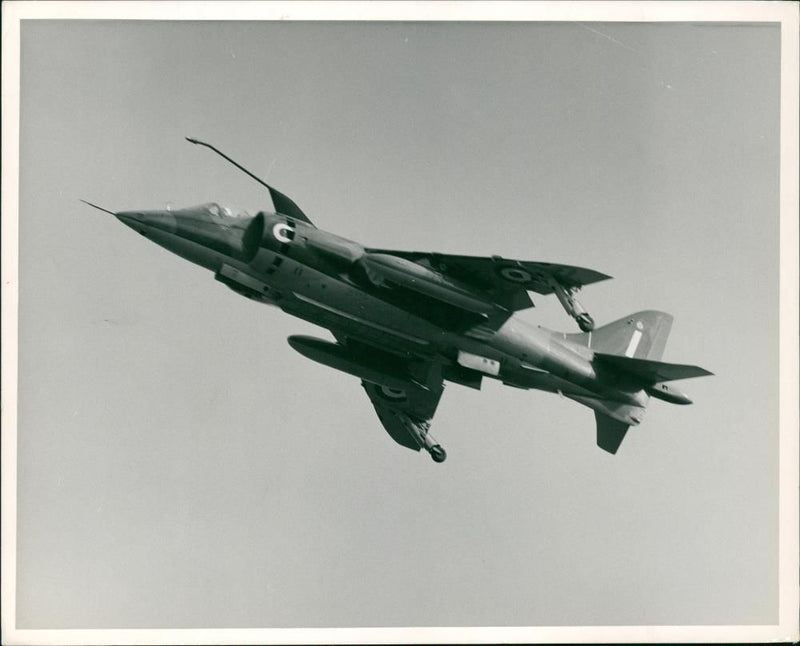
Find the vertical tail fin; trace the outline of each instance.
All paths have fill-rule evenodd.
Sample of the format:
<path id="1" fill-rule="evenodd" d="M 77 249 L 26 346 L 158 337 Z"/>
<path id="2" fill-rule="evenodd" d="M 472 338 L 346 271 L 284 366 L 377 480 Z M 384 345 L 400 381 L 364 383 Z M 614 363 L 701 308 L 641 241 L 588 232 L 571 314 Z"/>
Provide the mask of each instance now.
<path id="1" fill-rule="evenodd" d="M 662 357 L 674 318 L 668 313 L 650 310 L 635 313 L 586 333 L 566 335 L 567 340 L 603 353 L 643 359 L 658 360 Z"/>

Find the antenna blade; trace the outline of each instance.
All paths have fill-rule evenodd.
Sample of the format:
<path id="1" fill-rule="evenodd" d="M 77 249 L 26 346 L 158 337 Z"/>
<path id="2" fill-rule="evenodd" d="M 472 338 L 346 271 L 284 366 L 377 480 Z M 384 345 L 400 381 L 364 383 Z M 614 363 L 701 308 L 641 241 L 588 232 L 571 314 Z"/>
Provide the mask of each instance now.
<path id="1" fill-rule="evenodd" d="M 251 172 L 210 144 L 191 137 L 186 137 L 186 140 L 194 144 L 204 146 L 212 150 L 256 181 L 268 189 L 269 191 L 276 211 L 282 214 L 307 223 L 313 226 L 310 220 L 294 202 L 294 201 L 259 178 Z"/>
<path id="2" fill-rule="evenodd" d="M 273 203 L 277 212 L 305 222 L 313 225 L 308 218 L 296 204 L 294 201 L 284 194 L 271 187 L 269 188 Z"/>

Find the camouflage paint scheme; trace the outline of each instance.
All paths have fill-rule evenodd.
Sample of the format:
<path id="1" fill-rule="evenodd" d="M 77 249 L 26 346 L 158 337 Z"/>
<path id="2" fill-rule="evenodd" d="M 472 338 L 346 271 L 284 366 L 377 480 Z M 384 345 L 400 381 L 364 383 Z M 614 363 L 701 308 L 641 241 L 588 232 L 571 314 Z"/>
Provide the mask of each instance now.
<path id="1" fill-rule="evenodd" d="M 112 213 L 124 224 L 177 255 L 212 271 L 216 279 L 247 298 L 276 306 L 290 314 L 330 330 L 337 343 L 298 335 L 288 338 L 292 347 L 308 358 L 359 377 L 385 429 L 398 444 L 417 451 L 424 449 L 439 463 L 447 456 L 428 430 L 447 380 L 479 390 L 483 377 L 495 378 L 512 387 L 557 392 L 595 410 L 598 447 L 615 454 L 629 427 L 640 423 L 651 396 L 676 404 L 691 404 L 687 396 L 666 382 L 711 374 L 700 367 L 659 362 L 673 321 L 669 313 L 641 311 L 597 329 L 574 295 L 580 287 L 609 278 L 599 272 L 572 266 L 484 257 L 373 249 L 316 228 L 295 203 L 207 143 L 189 140 L 212 149 L 269 189 L 276 212 L 236 213 L 212 203 L 180 210 L 127 211 Z M 554 294 L 584 332 L 569 335 L 524 323 L 514 312 L 533 306 L 529 293 Z"/>

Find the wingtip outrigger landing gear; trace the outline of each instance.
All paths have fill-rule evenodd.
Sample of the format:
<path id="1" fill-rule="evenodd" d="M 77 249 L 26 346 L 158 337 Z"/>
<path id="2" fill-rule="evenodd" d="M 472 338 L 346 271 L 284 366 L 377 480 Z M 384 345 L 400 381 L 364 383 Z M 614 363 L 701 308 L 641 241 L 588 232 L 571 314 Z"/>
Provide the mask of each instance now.
<path id="1" fill-rule="evenodd" d="M 426 433 L 422 437 L 421 448 L 422 448 L 429 452 L 434 462 L 441 463 L 445 461 L 447 456 L 446 451 L 430 434 Z"/>
<path id="2" fill-rule="evenodd" d="M 422 448 L 429 452 L 434 462 L 441 463 L 445 461 L 447 456 L 445 449 L 428 433 L 426 431 L 421 437 L 421 448 Z"/>
<path id="3" fill-rule="evenodd" d="M 553 277 L 549 275 L 548 282 L 550 286 L 567 313 L 576 320 L 580 329 L 584 332 L 589 332 L 593 330 L 595 326 L 594 320 L 578 301 L 575 295 L 579 290 L 579 287 L 566 287 L 560 283 Z"/>
<path id="4" fill-rule="evenodd" d="M 430 454 L 434 462 L 441 463 L 446 460 L 446 452 L 441 445 L 436 444 L 429 449 Z"/>
<path id="5" fill-rule="evenodd" d="M 446 457 L 446 452 L 444 449 L 428 431 L 429 427 L 429 421 L 423 421 L 409 424 L 407 428 L 414 437 L 420 448 L 426 450 L 431 456 L 434 462 L 441 463 L 445 461 Z"/>
<path id="6" fill-rule="evenodd" d="M 583 332 L 589 332 L 593 330 L 595 326 L 594 319 L 587 313 L 585 312 L 575 317 L 579 327 Z"/>

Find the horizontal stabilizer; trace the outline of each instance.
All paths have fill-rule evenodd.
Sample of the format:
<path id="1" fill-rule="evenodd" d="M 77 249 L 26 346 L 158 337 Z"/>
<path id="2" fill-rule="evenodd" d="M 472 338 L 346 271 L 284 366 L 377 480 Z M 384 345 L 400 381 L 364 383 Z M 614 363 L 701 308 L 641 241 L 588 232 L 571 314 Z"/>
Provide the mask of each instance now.
<path id="1" fill-rule="evenodd" d="M 714 374 L 698 366 L 667 363 L 663 362 L 602 353 L 595 353 L 594 358 L 598 364 L 626 372 L 640 378 L 649 383 L 655 383 L 711 375 Z"/>
<path id="2" fill-rule="evenodd" d="M 599 412 L 595 411 L 595 416 L 597 425 L 596 436 L 597 446 L 602 449 L 612 454 L 616 453 L 627 432 L 629 425 L 609 417 Z"/>

